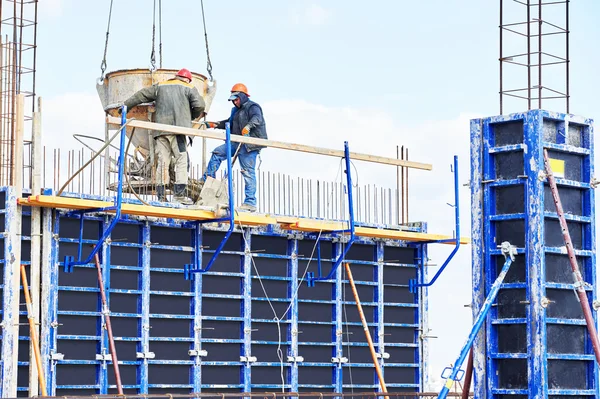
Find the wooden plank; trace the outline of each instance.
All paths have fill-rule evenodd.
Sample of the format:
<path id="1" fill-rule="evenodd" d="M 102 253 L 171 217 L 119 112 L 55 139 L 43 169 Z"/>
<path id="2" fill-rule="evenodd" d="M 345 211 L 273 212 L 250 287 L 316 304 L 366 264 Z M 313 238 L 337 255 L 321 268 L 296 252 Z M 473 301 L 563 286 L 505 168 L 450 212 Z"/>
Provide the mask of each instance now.
<path id="1" fill-rule="evenodd" d="M 355 227 L 355 234 L 360 237 L 383 238 L 413 242 L 421 242 L 445 240 L 453 239 L 453 237 L 445 235 L 425 233 L 420 233 L 407 231 L 364 227 Z M 342 230 L 348 229 L 348 223 L 340 222 L 335 222 L 306 219 L 300 219 L 294 223 L 287 224 L 284 228 L 301 231 L 312 232 Z M 462 236 L 460 244 L 470 244 L 470 239 Z M 449 242 L 446 244 L 454 245 L 456 242 Z"/>
<path id="2" fill-rule="evenodd" d="M 325 148 L 271 140 L 267 140 L 237 135 L 232 135 L 231 140 L 235 142 L 250 144 L 255 144 L 268 147 L 335 157 L 341 158 L 344 157 L 344 151 L 340 150 L 334 150 Z M 136 120 L 128 120 L 128 126 L 152 130 L 163 131 L 190 136 L 207 138 L 221 140 L 225 140 L 225 134 L 218 130 L 202 130 Z M 349 157 L 353 160 L 358 160 L 368 162 L 398 166 L 402 166 L 415 169 L 426 170 L 432 170 L 432 165 L 423 163 L 365 154 L 351 152 Z M 116 125 L 120 126 L 120 119 L 118 118 L 107 116 L 107 123 L 111 125 Z"/>
<path id="3" fill-rule="evenodd" d="M 280 225 L 283 229 L 310 232 L 330 232 L 348 229 L 348 223 L 340 221 L 328 221 L 288 216 L 276 216 L 243 212 L 236 212 L 235 222 L 244 226 L 251 226 Z M 184 208 L 175 208 L 129 204 L 122 204 L 122 213 L 126 215 L 145 216 L 183 220 L 198 221 L 216 219 L 215 213 L 210 211 Z M 75 210 L 103 208 L 112 206 L 113 202 L 63 197 L 39 195 L 18 199 L 18 203 L 23 205 Z M 450 240 L 454 237 L 445 235 L 366 227 L 355 227 L 355 234 L 360 237 L 381 238 L 411 242 L 420 242 L 444 240 Z M 462 236 L 460 244 L 469 244 L 470 240 Z M 454 242 L 448 242 L 449 245 L 454 245 Z"/>
<path id="4" fill-rule="evenodd" d="M 160 218 L 169 218 L 181 220 L 199 221 L 215 219 L 217 217 L 214 212 L 196 209 L 178 208 L 151 206 L 132 204 L 122 204 L 122 213 L 126 215 L 155 217 Z M 111 202 L 75 198 L 51 196 L 39 195 L 19 199 L 18 202 L 23 205 L 56 208 L 60 209 L 79 210 L 91 209 L 109 207 L 115 205 Z M 270 216 L 245 212 L 236 212 L 234 219 L 236 224 L 240 224 L 244 226 L 252 226 L 277 224 L 276 219 Z M 109 211 L 111 214 L 115 211 Z"/>

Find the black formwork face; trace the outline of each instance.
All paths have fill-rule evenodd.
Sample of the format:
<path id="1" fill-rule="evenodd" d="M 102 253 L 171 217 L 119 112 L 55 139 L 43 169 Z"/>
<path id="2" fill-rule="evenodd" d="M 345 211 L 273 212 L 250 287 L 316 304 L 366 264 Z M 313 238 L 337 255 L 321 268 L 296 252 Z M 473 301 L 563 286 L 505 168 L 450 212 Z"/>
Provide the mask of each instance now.
<path id="1" fill-rule="evenodd" d="M 489 396 L 532 397 L 541 393 L 553 397 L 578 397 L 585 392 L 593 394 L 597 388 L 597 373 L 581 307 L 573 288 L 574 281 L 550 188 L 543 174 L 543 148 L 547 149 L 558 178 L 558 190 L 566 216 L 569 232 L 576 250 L 578 264 L 584 278 L 590 285 L 588 289 L 590 301 L 595 295 L 595 248 L 593 191 L 589 184 L 593 174 L 591 136 L 591 126 L 585 121 L 565 121 L 566 117 L 541 111 L 529 113 L 482 120 L 480 161 L 482 224 L 480 252 L 484 260 L 484 287 L 475 285 L 475 295 L 487 293 L 506 261 L 497 248 L 505 240 L 520 248 L 488 317 L 485 352 L 487 377 L 479 380 Z M 479 192 L 476 188 L 473 195 L 476 202 Z M 474 273 L 480 273 L 475 264 Z"/>
<path id="2" fill-rule="evenodd" d="M 194 245 L 201 245 L 201 264 L 205 268 L 224 235 L 220 230 L 198 228 L 196 224 L 162 224 L 129 220 L 118 224 L 101 256 L 122 380 L 126 393 L 164 393 L 268 391 L 281 390 L 282 382 L 286 390 L 311 391 L 373 391 L 379 387 L 352 293 L 342 264 L 334 281 L 317 282 L 315 287 L 307 287 L 307 272 L 318 272 L 316 236 L 309 234 L 297 237 L 255 229 L 234 232 L 209 272 L 186 279 L 185 265 L 194 263 Z M 62 262 L 64 256 L 77 254 L 80 220 L 62 215 L 56 218 L 56 264 L 51 272 L 55 283 L 56 307 L 45 319 L 45 323 L 56 322 L 50 350 L 65 356 L 53 363 L 53 373 L 50 384 L 56 395 L 115 393 L 116 387 L 100 305 L 96 270 L 93 263 L 65 273 Z M 354 244 L 347 255 L 377 351 L 385 352 L 386 358 L 381 361 L 390 391 L 419 391 L 423 360 L 418 336 L 422 318 L 419 312 L 419 296 L 408 291 L 409 280 L 416 278 L 420 249 L 390 246 L 382 242 L 366 241 Z M 85 216 L 82 255 L 86 256 L 110 219 Z M 322 236 L 319 241 L 322 273 L 328 273 L 342 245 Z M 332 361 L 335 357 L 347 358 L 342 364 Z M 295 362 L 288 356 L 301 356 L 303 360 Z"/>

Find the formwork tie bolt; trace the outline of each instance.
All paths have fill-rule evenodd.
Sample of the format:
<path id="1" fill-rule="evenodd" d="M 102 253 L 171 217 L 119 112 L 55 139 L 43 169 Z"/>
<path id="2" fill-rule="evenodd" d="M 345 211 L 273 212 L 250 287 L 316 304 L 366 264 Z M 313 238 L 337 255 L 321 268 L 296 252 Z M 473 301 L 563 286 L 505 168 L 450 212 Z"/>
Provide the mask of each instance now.
<path id="1" fill-rule="evenodd" d="M 596 300 L 595 300 L 592 302 L 592 306 L 595 311 L 597 311 L 600 307 L 600 301 Z"/>
<path id="2" fill-rule="evenodd" d="M 546 297 L 543 297 L 541 300 L 541 305 L 543 308 L 547 308 L 547 307 L 550 303 L 554 303 L 555 301 L 550 300 Z"/>

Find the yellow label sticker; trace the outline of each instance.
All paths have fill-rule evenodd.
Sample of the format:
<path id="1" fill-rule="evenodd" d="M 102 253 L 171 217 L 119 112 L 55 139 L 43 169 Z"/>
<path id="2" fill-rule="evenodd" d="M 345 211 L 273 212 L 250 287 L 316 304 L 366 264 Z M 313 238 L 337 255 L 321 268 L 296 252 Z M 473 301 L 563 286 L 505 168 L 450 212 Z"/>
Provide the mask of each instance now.
<path id="1" fill-rule="evenodd" d="M 565 176 L 565 161 L 563 160 L 549 158 L 549 163 L 553 173 L 556 178 L 564 178 Z"/>
<path id="2" fill-rule="evenodd" d="M 451 389 L 453 385 L 454 380 L 448 379 L 445 385 L 446 388 Z"/>

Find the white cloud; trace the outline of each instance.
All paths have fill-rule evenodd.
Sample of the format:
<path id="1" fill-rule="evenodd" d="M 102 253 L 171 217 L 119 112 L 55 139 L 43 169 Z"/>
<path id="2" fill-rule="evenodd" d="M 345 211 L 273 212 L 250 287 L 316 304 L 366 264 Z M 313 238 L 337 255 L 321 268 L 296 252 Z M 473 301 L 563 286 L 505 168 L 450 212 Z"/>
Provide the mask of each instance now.
<path id="1" fill-rule="evenodd" d="M 45 17 L 55 18 L 60 16 L 65 6 L 65 0 L 44 0 L 39 2 L 39 13 Z"/>
<path id="2" fill-rule="evenodd" d="M 331 17 L 331 12 L 324 8 L 319 5 L 313 3 L 300 10 L 296 9 L 292 9 L 292 19 L 295 24 L 320 25 L 325 25 Z"/>
<path id="3" fill-rule="evenodd" d="M 47 99 L 43 98 L 42 107 L 42 127 L 44 144 L 48 146 L 54 146 L 58 145 L 63 148 L 71 147 L 77 144 L 73 138 L 73 134 L 83 134 L 104 137 L 104 115 L 98 95 L 94 93 L 82 92 L 73 92 L 64 94 L 56 97 L 52 97 Z"/>

